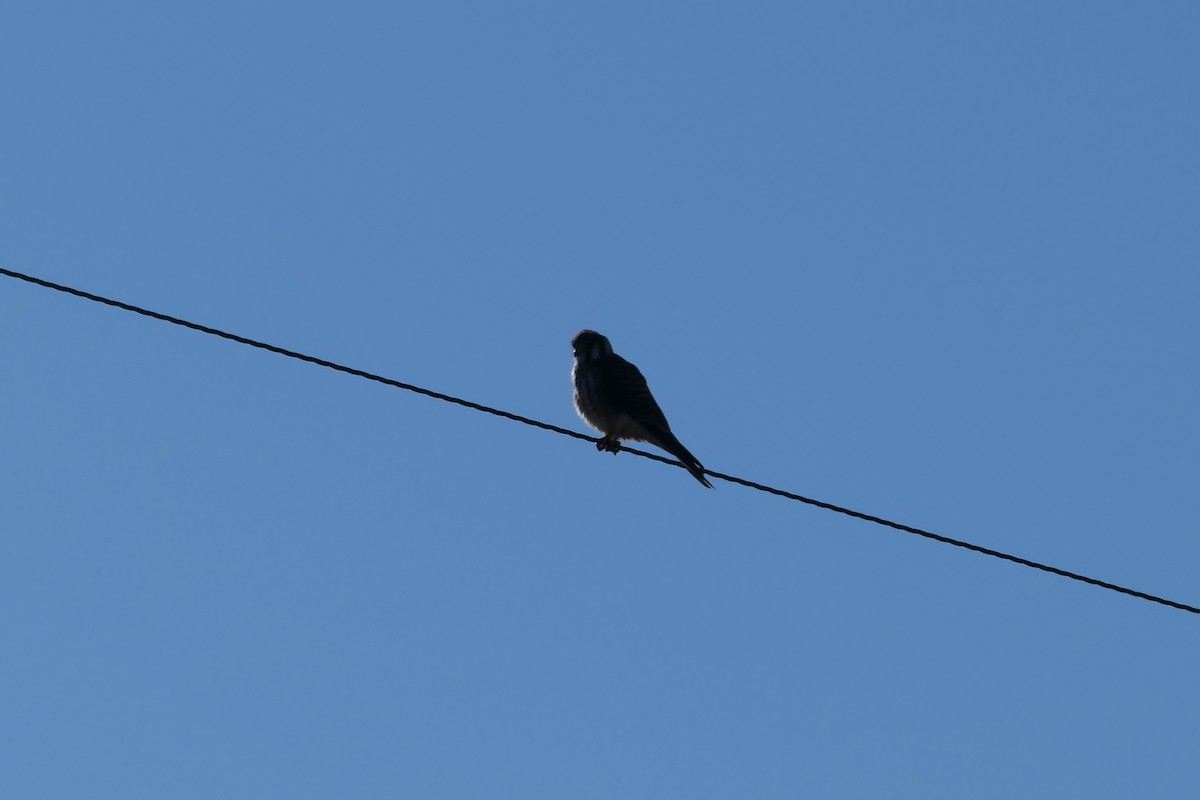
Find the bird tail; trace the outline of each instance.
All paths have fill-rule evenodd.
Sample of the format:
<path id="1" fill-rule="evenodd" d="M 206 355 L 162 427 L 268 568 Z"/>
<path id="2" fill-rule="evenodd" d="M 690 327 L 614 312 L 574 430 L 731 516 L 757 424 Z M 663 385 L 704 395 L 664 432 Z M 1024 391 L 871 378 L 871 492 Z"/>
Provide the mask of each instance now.
<path id="1" fill-rule="evenodd" d="M 679 441 L 669 430 L 655 427 L 650 431 L 656 436 L 658 445 L 678 459 L 691 475 L 707 488 L 714 488 L 705 476 L 705 471 L 703 466 Z"/>

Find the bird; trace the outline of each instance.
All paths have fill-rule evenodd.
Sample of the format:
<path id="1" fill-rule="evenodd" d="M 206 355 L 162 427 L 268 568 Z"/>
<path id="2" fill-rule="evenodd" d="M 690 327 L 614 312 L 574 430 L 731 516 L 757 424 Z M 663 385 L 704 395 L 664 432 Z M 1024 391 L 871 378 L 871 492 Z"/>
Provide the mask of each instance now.
<path id="1" fill-rule="evenodd" d="M 579 332 L 572 341 L 575 362 L 572 371 L 575 408 L 584 422 L 604 435 L 596 444 L 598 451 L 616 453 L 621 449 L 620 440 L 642 441 L 654 444 L 677 458 L 693 477 L 707 488 L 714 488 L 706 477 L 704 467 L 677 439 L 649 388 L 646 379 L 637 367 L 614 352 L 609 339 L 593 330 L 586 329 Z"/>

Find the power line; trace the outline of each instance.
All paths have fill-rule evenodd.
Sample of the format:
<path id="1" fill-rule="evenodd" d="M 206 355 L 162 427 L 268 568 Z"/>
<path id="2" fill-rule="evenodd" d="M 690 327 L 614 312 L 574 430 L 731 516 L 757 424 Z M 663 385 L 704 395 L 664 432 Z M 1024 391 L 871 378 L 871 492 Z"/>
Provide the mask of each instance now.
<path id="1" fill-rule="evenodd" d="M 1 275 L 232 341 L 390 386 L 469 408 L 577 439 L 596 443 L 597 438 L 509 412 L 448 395 L 312 356 L 94 294 L 0 267 Z M 1058 568 L 961 540 L 956 539 L 737 477 L 705 469 L 709 476 L 911 534 L 1137 598 L 1200 615 L 1200 608 Z M 656 454 L 622 446 L 623 451 L 659 462 L 683 468 L 681 463 Z"/>

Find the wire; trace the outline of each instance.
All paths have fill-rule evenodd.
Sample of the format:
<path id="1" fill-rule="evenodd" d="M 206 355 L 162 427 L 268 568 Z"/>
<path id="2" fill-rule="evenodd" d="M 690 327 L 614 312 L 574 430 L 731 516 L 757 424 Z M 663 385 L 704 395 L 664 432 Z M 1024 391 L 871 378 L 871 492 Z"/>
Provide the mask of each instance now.
<path id="1" fill-rule="evenodd" d="M 574 438 L 595 443 L 597 438 L 506 411 L 448 395 L 326 360 L 94 294 L 0 267 L 1 275 L 246 345 L 355 376 Z M 737 477 L 705 469 L 706 474 L 712 477 L 897 530 L 1137 598 L 1199 615 L 1200 608 L 1023 558 L 996 550 L 896 522 Z M 669 465 L 685 468 L 680 462 L 656 454 L 622 446 L 623 451 Z"/>

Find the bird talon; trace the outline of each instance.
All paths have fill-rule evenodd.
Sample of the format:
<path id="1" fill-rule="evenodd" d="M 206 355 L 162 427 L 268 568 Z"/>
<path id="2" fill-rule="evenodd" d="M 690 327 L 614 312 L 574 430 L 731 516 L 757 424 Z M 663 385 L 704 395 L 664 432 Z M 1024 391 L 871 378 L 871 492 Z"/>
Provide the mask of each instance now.
<path id="1" fill-rule="evenodd" d="M 602 452 L 607 451 L 616 454 L 620 451 L 621 447 L 619 440 L 613 437 L 605 436 L 596 443 L 597 450 Z"/>

